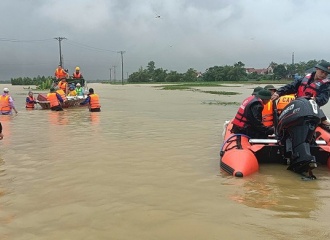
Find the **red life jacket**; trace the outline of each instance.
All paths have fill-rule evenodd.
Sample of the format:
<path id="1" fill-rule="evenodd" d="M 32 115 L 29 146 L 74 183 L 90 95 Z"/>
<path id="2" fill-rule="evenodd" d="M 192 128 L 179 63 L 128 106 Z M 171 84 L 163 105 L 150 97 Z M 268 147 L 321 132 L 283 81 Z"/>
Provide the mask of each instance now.
<path id="1" fill-rule="evenodd" d="M 34 101 L 35 103 L 35 98 L 32 96 L 28 96 L 28 97 L 30 101 L 28 102 L 26 102 L 26 108 L 34 108 L 34 103 L 35 105 Z"/>
<path id="2" fill-rule="evenodd" d="M 79 73 L 74 72 L 73 74 L 73 78 L 82 78 L 81 75 L 80 71 Z"/>
<path id="3" fill-rule="evenodd" d="M 244 128 L 245 126 L 249 126 L 247 118 L 248 110 L 251 104 L 258 101 L 262 104 L 263 104 L 261 100 L 255 96 L 250 96 L 244 100 L 239 108 L 237 113 L 232 123 L 237 126 L 241 128 Z"/>
<path id="4" fill-rule="evenodd" d="M 300 86 L 298 87 L 297 96 L 298 97 L 308 96 L 312 97 L 316 97 L 321 86 L 326 83 L 330 82 L 330 79 L 316 80 L 308 85 L 308 82 L 311 76 L 311 74 L 308 75 L 306 75 L 303 79 Z"/>

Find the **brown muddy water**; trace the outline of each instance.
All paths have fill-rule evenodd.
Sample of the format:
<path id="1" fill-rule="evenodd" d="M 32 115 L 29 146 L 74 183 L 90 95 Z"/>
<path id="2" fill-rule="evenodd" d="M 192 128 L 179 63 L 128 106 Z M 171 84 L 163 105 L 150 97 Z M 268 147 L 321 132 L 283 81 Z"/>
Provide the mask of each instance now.
<path id="1" fill-rule="evenodd" d="M 24 103 L 28 91 L 21 86 L 0 85 L 0 88 L 9 87 L 19 113 L 12 116 L 0 116 L 5 137 L 0 143 L 0 239 L 13 240 L 76 239 L 161 240 L 178 239 L 182 240 L 229 239 L 330 239 L 330 172 L 325 166 L 315 170 L 316 181 L 302 181 L 299 176 L 286 170 L 286 165 L 261 165 L 258 173 L 242 179 L 229 176 L 219 171 L 219 151 L 222 141 L 223 122 L 234 117 L 238 106 L 213 104 L 219 102 L 240 102 L 251 93 L 254 86 L 232 85 L 228 87 L 198 88 L 207 91 L 235 91 L 243 94 L 232 96 L 221 96 L 197 91 L 161 90 L 151 85 L 120 85 L 90 84 L 100 96 L 102 108 L 101 113 L 89 113 L 86 108 L 67 109 L 61 113 L 38 109 L 31 111 L 26 110 Z M 329 107 L 324 107 L 325 112 L 330 115 Z"/>

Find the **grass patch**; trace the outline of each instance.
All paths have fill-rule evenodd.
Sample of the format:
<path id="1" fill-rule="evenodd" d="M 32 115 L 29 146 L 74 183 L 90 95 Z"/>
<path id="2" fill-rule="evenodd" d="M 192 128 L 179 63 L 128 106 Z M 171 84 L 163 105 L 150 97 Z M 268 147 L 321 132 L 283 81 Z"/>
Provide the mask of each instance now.
<path id="1" fill-rule="evenodd" d="M 202 92 L 211 94 L 222 95 L 236 95 L 241 94 L 237 92 L 233 92 L 219 91 L 203 91 L 199 90 Z"/>
<path id="2" fill-rule="evenodd" d="M 225 106 L 229 105 L 233 105 L 237 106 L 241 104 L 237 102 L 226 102 L 214 100 L 209 100 L 211 101 L 203 101 L 202 104 L 215 105 L 221 105 Z"/>
<path id="3" fill-rule="evenodd" d="M 212 94 L 219 95 L 235 95 L 239 94 L 238 92 L 234 92 L 218 91 L 205 91 L 198 89 L 193 88 L 189 85 L 167 85 L 165 86 L 156 86 L 161 88 L 161 90 L 186 90 L 200 92 Z"/>

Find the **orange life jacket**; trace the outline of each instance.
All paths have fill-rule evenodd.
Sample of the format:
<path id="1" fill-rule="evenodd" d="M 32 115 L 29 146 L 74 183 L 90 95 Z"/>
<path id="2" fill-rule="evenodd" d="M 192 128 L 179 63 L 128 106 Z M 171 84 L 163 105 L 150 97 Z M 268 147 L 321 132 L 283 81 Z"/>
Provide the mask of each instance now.
<path id="1" fill-rule="evenodd" d="M 57 68 L 55 71 L 55 77 L 59 79 L 62 78 L 63 78 L 67 76 L 67 73 L 63 70 L 65 69 L 61 69 Z"/>
<path id="2" fill-rule="evenodd" d="M 262 121 L 264 125 L 268 127 L 273 126 L 274 122 L 273 121 L 273 103 L 274 102 L 270 101 L 265 105 L 264 106 L 262 113 Z"/>
<path id="3" fill-rule="evenodd" d="M 90 99 L 90 109 L 100 108 L 101 107 L 99 101 L 99 96 L 96 94 L 91 94 L 89 95 Z"/>
<path id="4" fill-rule="evenodd" d="M 56 92 L 60 95 L 63 101 L 66 101 L 67 99 L 65 93 L 66 92 L 61 89 L 58 89 Z"/>
<path id="5" fill-rule="evenodd" d="M 0 111 L 3 113 L 7 113 L 11 111 L 11 107 L 9 101 L 9 97 L 11 96 L 7 95 L 1 95 L 0 98 Z"/>
<path id="6" fill-rule="evenodd" d="M 263 104 L 261 100 L 255 96 L 252 95 L 244 100 L 239 108 L 237 113 L 233 121 L 231 122 L 235 125 L 241 128 L 243 128 L 250 125 L 249 124 L 247 118 L 247 114 L 249 110 L 248 110 L 250 105 L 255 102 L 258 101 Z"/>
<path id="7" fill-rule="evenodd" d="M 78 72 L 74 72 L 73 74 L 73 78 L 82 78 L 82 76 L 80 72 L 76 73 Z"/>
<path id="8" fill-rule="evenodd" d="M 50 107 L 55 107 L 59 105 L 60 105 L 60 103 L 56 95 L 56 93 L 52 92 L 54 93 L 48 93 L 47 95 L 47 99 L 50 103 Z"/>
<path id="9" fill-rule="evenodd" d="M 61 89 L 65 92 L 66 92 L 68 82 L 67 84 L 66 80 L 64 83 L 62 80 L 60 82 L 59 80 L 58 87 Z"/>
<path id="10" fill-rule="evenodd" d="M 308 96 L 312 97 L 316 97 L 321 86 L 322 85 L 326 83 L 330 82 L 330 79 L 316 80 L 310 84 L 308 84 L 308 82 L 311 76 L 311 74 L 307 74 L 303 79 L 300 86 L 298 87 L 297 96 L 298 97 Z"/>
<path id="11" fill-rule="evenodd" d="M 26 108 L 34 108 L 35 103 L 33 102 L 35 102 L 35 98 L 32 96 L 33 97 L 29 96 L 28 97 L 30 101 L 28 102 L 26 102 Z"/>
<path id="12" fill-rule="evenodd" d="M 295 95 L 294 94 L 290 94 L 288 95 L 284 95 L 279 98 L 277 102 L 277 109 L 279 115 L 282 111 L 287 105 L 288 104 L 295 99 Z"/>

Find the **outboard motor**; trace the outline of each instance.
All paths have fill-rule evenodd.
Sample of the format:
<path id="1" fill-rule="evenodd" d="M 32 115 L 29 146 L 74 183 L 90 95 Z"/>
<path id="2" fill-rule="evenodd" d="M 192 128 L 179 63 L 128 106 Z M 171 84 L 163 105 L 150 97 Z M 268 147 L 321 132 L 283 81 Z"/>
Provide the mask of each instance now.
<path id="1" fill-rule="evenodd" d="M 315 130 L 321 120 L 320 109 L 314 100 L 306 98 L 297 98 L 288 104 L 283 110 L 279 117 L 278 125 L 276 131 L 282 144 L 285 146 L 285 156 L 290 158 L 290 164 L 288 169 L 298 173 L 308 172 L 312 176 L 311 170 L 317 166 L 315 158 L 310 151 L 310 145 L 314 139 Z"/>

